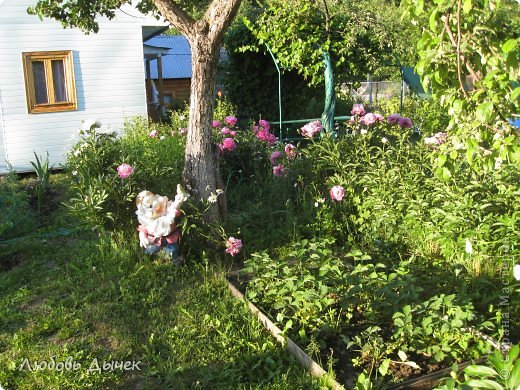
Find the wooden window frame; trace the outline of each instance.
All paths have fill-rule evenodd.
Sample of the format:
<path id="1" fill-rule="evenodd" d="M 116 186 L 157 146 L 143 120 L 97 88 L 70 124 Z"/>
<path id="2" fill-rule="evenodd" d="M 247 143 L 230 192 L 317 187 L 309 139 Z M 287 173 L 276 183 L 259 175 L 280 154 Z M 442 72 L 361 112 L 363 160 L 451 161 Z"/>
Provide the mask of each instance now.
<path id="1" fill-rule="evenodd" d="M 32 114 L 68 111 L 72 111 L 77 110 L 77 101 L 74 72 L 73 57 L 73 53 L 70 49 L 63 51 L 22 52 L 24 71 L 25 83 L 28 112 Z M 55 97 L 53 77 L 51 65 L 53 60 L 62 60 L 64 64 L 64 73 L 66 93 L 68 101 L 64 102 L 54 102 Z M 35 88 L 32 65 L 33 61 L 42 61 L 44 64 L 48 103 L 36 103 L 36 99 Z"/>

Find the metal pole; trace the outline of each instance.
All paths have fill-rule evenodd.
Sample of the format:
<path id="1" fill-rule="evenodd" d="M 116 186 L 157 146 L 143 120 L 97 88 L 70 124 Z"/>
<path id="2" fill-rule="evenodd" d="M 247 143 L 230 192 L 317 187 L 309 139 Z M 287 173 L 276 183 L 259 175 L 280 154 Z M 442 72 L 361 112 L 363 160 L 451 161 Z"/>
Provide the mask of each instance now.
<path id="1" fill-rule="evenodd" d="M 270 54 L 275 65 L 278 73 L 278 93 L 279 115 L 279 122 L 280 136 L 280 140 L 284 139 L 283 138 L 282 119 L 282 108 L 281 87 L 281 72 L 276 59 L 269 46 L 266 42 L 265 45 Z"/>

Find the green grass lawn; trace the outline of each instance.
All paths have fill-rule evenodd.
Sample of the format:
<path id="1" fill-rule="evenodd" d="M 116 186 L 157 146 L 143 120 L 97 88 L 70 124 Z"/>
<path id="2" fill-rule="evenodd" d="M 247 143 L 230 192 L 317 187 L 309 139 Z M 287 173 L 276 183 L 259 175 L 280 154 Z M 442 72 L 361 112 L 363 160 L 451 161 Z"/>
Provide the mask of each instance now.
<path id="1" fill-rule="evenodd" d="M 82 232 L 66 237 L 46 239 L 30 239 L 16 244 L 17 248 L 8 254 L 17 264 L 0 272 L 0 385 L 6 389 L 108 389 L 259 388 L 315 388 L 320 386 L 292 360 L 249 312 L 244 304 L 231 296 L 223 279 L 217 276 L 221 268 L 198 259 L 189 259 L 183 267 L 177 268 L 164 261 L 151 259 L 142 255 L 132 234 L 99 235 Z M 34 364 L 45 362 L 66 363 L 68 358 L 78 369 L 34 369 Z M 135 361 L 134 370 L 103 369 L 103 362 Z"/>

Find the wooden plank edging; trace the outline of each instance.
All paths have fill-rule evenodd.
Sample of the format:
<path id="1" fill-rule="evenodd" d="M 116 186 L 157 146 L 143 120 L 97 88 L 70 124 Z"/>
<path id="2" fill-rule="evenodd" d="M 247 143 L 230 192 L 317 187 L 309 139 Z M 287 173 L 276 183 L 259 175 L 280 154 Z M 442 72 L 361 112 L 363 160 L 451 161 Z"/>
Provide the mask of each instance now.
<path id="1" fill-rule="evenodd" d="M 226 279 L 229 289 L 234 297 L 245 302 L 250 310 L 259 320 L 264 326 L 289 353 L 295 357 L 306 370 L 308 370 L 313 377 L 320 378 L 328 373 L 317 363 L 311 358 L 295 343 L 288 337 L 284 336 L 282 331 L 264 314 L 252 303 L 245 299 L 244 295 L 230 282 Z M 335 380 L 330 378 L 330 382 L 334 390 L 344 389 L 344 387 Z"/>

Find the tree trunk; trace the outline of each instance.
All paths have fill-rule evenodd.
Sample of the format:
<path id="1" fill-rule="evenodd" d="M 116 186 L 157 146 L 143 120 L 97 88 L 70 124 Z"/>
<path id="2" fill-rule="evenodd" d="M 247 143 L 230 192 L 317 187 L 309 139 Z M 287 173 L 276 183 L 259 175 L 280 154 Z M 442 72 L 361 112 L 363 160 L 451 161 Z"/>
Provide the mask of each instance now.
<path id="1" fill-rule="evenodd" d="M 215 94 L 216 76 L 220 46 L 211 46 L 206 36 L 198 33 L 190 42 L 192 55 L 192 72 L 189 125 L 185 153 L 185 165 L 183 176 L 184 183 L 191 188 L 191 192 L 197 201 L 207 201 L 208 197 L 218 189 L 223 189 L 222 182 L 219 171 L 218 157 L 219 153 L 211 141 L 211 124 L 215 102 Z M 226 215 L 224 194 L 218 197 L 218 202 L 208 212 L 208 220 L 217 221 Z"/>
<path id="2" fill-rule="evenodd" d="M 162 15 L 185 35 L 191 45 L 192 59 L 192 71 L 190 105 L 190 114 L 185 156 L 185 166 L 183 174 L 183 180 L 186 186 L 197 201 L 207 201 L 209 196 L 218 189 L 223 189 L 222 181 L 219 172 L 218 158 L 219 153 L 211 141 L 211 126 L 215 101 L 216 75 L 220 49 L 222 44 L 224 33 L 237 13 L 241 0 L 212 0 L 201 20 L 194 20 L 175 0 L 153 0 L 154 4 Z M 212 222 L 218 221 L 226 215 L 226 202 L 224 193 L 218 197 L 218 202 L 211 207 L 207 214 L 207 221 Z"/>

